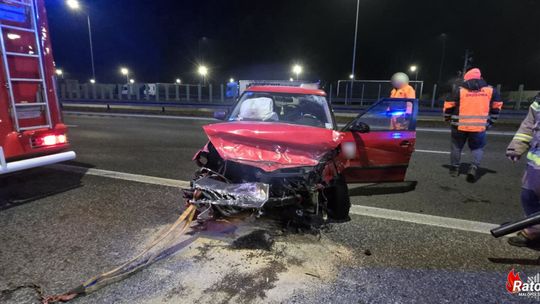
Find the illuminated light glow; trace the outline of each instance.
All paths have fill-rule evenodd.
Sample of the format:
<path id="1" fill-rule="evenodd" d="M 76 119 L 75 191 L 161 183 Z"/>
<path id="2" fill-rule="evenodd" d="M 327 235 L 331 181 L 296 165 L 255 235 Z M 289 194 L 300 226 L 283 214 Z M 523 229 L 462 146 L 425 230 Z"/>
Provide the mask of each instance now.
<path id="1" fill-rule="evenodd" d="M 59 144 L 63 144 L 67 142 L 67 138 L 66 135 L 58 135 L 57 138 L 57 143 Z"/>
<path id="2" fill-rule="evenodd" d="M 235 79 L 234 78 L 230 78 L 229 82 L 232 83 L 236 82 L 235 81 Z"/>
<path id="3" fill-rule="evenodd" d="M 403 111 L 393 111 L 395 112 L 391 112 L 390 115 L 393 116 L 401 116 L 405 114 L 407 112 Z"/>
<path id="4" fill-rule="evenodd" d="M 8 33 L 7 36 L 8 39 L 13 40 L 19 39 L 22 37 L 18 34 L 12 33 Z"/>
<path id="5" fill-rule="evenodd" d="M 398 139 L 402 138 L 402 134 L 400 133 L 392 133 L 392 138 L 394 139 Z"/>
<path id="6" fill-rule="evenodd" d="M 79 1 L 75 0 L 67 0 L 66 3 L 69 8 L 76 10 L 80 9 L 81 6 L 80 5 Z"/>
<path id="7" fill-rule="evenodd" d="M 130 81 L 129 81 L 132 85 L 133 83 L 134 85 L 135 81 L 134 79 L 130 79 Z"/>
<path id="8" fill-rule="evenodd" d="M 59 76 L 63 75 L 63 70 L 61 69 L 56 69 L 55 73 Z"/>
<path id="9" fill-rule="evenodd" d="M 419 68 L 415 65 L 413 65 L 410 67 L 410 71 L 412 72 L 416 72 L 418 69 Z"/>
<path id="10" fill-rule="evenodd" d="M 295 80 L 292 78 L 290 78 L 289 81 L 292 82 Z"/>
<path id="11" fill-rule="evenodd" d="M 120 69 L 121 74 L 124 75 L 128 75 L 129 73 L 129 69 L 128 69 L 124 67 Z"/>
<path id="12" fill-rule="evenodd" d="M 208 68 L 206 66 L 202 65 L 203 66 L 199 66 L 198 71 L 199 74 L 204 77 L 205 76 L 208 74 Z"/>
<path id="13" fill-rule="evenodd" d="M 303 67 L 299 65 L 294 65 L 292 70 L 294 74 L 298 75 L 297 76 L 303 72 Z"/>
<path id="14" fill-rule="evenodd" d="M 349 75 L 349 77 L 352 81 L 355 77 L 354 74 L 350 74 L 352 75 Z"/>
<path id="15" fill-rule="evenodd" d="M 55 145 L 57 143 L 57 139 L 55 135 L 50 135 L 43 137 L 42 141 L 43 143 L 43 145 L 48 146 Z"/>
<path id="16" fill-rule="evenodd" d="M 97 83 L 96 82 L 96 80 L 94 79 L 90 79 L 90 83 L 93 84 Z"/>
<path id="17" fill-rule="evenodd" d="M 176 83 L 179 84 L 181 84 L 181 79 L 177 78 L 179 79 L 176 79 Z"/>

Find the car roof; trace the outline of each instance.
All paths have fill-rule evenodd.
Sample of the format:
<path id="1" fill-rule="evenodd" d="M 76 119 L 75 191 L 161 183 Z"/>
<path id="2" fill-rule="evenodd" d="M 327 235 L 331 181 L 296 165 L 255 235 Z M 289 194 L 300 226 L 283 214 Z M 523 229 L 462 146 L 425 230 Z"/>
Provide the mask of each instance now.
<path id="1" fill-rule="evenodd" d="M 248 92 L 256 92 L 279 93 L 301 94 L 310 95 L 326 96 L 326 94 L 323 90 L 317 89 L 311 89 L 299 87 L 287 86 L 252 86 L 245 90 Z"/>

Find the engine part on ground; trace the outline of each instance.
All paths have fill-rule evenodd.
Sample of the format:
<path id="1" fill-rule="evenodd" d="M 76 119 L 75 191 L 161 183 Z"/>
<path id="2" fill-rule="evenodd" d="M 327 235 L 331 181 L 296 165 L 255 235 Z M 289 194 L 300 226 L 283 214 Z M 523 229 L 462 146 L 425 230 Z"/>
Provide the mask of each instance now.
<path id="1" fill-rule="evenodd" d="M 262 183 L 253 183 L 231 184 L 220 181 L 210 177 L 204 177 L 193 182 L 193 188 L 202 192 L 202 196 L 199 200 L 194 198 L 193 204 L 197 205 L 204 204 L 219 205 L 246 208 L 247 209 L 261 209 L 269 199 L 269 185 Z"/>
<path id="2" fill-rule="evenodd" d="M 167 247 L 163 250 L 157 252 L 144 259 L 142 259 L 148 252 L 154 248 L 169 236 L 178 227 L 183 224 L 179 235 L 184 235 L 188 228 L 189 228 L 197 210 L 194 205 L 189 205 L 182 215 L 167 229 L 160 233 L 157 238 L 140 253 L 133 258 L 112 270 L 93 277 L 77 287 L 63 294 L 50 296 L 42 298 L 42 304 L 46 304 L 62 302 L 67 302 L 75 298 L 95 291 L 109 284 L 124 278 L 128 275 L 133 273 L 142 268 L 149 265 L 161 256 L 164 252 L 168 251 L 171 247 Z M 196 234 L 190 239 L 194 240 L 199 236 Z M 177 241 L 177 238 L 173 238 L 173 241 Z"/>
<path id="3" fill-rule="evenodd" d="M 532 226 L 540 224 L 540 212 L 531 215 L 521 220 L 516 221 L 511 223 L 504 224 L 499 227 L 492 229 L 491 233 L 495 238 L 499 238 L 519 231 Z"/>

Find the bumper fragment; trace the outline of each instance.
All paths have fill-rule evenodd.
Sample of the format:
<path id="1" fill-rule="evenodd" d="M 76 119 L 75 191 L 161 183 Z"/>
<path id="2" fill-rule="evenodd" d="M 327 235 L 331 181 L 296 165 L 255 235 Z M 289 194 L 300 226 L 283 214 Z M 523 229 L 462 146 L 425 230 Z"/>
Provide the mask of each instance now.
<path id="1" fill-rule="evenodd" d="M 205 177 L 193 182 L 193 189 L 200 191 L 201 195 L 198 199 L 193 202 L 196 204 L 209 204 L 216 205 L 231 206 L 250 209 L 249 208 L 259 209 L 263 207 L 269 199 L 269 185 L 262 183 L 253 183 L 231 184 L 219 181 L 215 179 L 207 177 Z"/>

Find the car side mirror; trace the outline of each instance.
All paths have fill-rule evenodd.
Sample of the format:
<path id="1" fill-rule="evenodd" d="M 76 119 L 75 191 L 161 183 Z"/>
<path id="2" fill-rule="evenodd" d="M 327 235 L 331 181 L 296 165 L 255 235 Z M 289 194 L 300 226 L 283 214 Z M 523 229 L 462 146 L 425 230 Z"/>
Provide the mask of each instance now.
<path id="1" fill-rule="evenodd" d="M 227 115 L 227 111 L 217 111 L 215 112 L 214 113 L 214 118 L 220 120 L 225 120 Z"/>
<path id="2" fill-rule="evenodd" d="M 365 123 L 360 121 L 357 121 L 353 123 L 350 128 L 350 131 L 362 133 L 369 133 L 370 131 L 370 127 L 369 125 Z"/>

